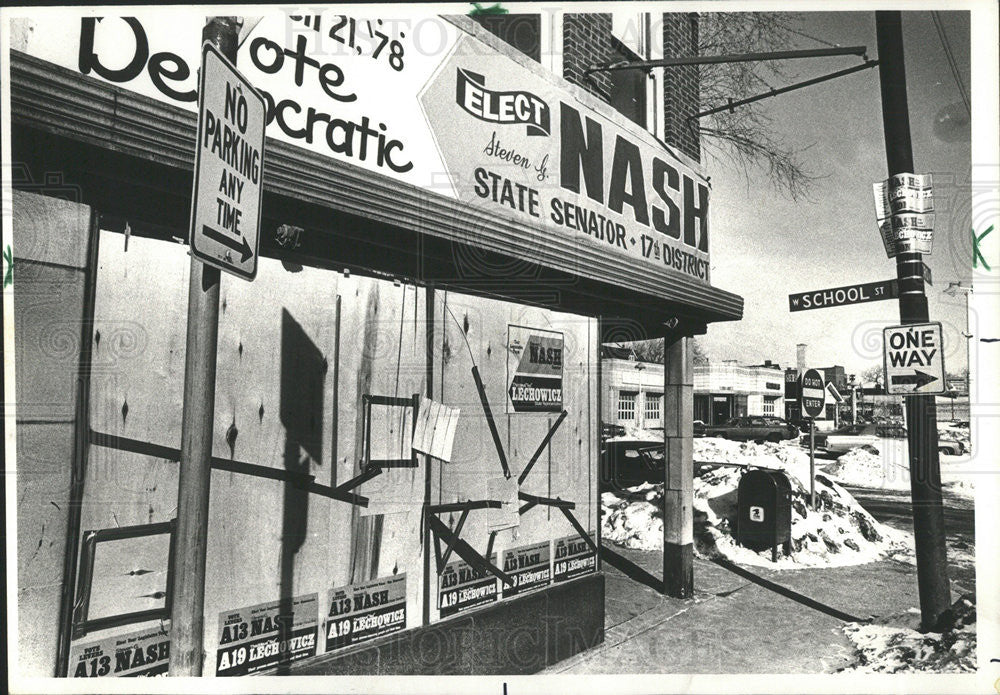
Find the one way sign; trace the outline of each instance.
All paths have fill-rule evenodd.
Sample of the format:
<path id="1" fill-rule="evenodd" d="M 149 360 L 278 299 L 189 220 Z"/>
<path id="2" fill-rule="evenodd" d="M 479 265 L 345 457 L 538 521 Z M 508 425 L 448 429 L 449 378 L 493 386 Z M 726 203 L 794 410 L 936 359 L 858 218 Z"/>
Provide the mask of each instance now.
<path id="1" fill-rule="evenodd" d="M 884 329 L 884 365 L 886 389 L 889 394 L 908 395 L 941 394 L 946 391 L 941 324 L 937 322 L 888 327 Z"/>

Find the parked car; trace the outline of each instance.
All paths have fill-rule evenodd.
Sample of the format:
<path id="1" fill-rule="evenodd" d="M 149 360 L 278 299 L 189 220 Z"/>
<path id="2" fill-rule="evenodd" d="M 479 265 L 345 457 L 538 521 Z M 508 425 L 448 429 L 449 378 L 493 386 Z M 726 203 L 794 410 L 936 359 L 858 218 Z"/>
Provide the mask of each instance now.
<path id="1" fill-rule="evenodd" d="M 696 419 L 693 422 L 693 437 L 702 437 L 706 436 L 706 426 L 704 422 L 700 420 Z"/>
<path id="2" fill-rule="evenodd" d="M 817 449 L 822 450 L 831 455 L 842 455 L 854 448 L 867 445 L 879 449 L 880 445 L 885 446 L 886 440 L 905 440 L 907 436 L 906 428 L 900 424 L 890 423 L 862 423 L 844 426 L 831 432 L 815 433 L 815 445 Z M 939 453 L 958 455 L 965 453 L 965 448 L 962 442 L 939 434 L 938 447 Z M 809 437 L 807 433 L 801 437 L 800 442 L 804 447 L 809 445 Z"/>
<path id="3" fill-rule="evenodd" d="M 646 482 L 655 483 L 663 483 L 665 476 L 664 446 L 662 442 L 643 440 L 617 440 L 604 443 L 601 454 L 601 480 L 603 486 L 617 489 L 639 485 Z"/>
<path id="4" fill-rule="evenodd" d="M 938 442 L 938 450 L 940 454 L 957 455 L 961 455 L 966 453 L 966 448 L 963 442 L 959 440 L 946 437 L 942 437 L 939 433 Z"/>
<path id="5" fill-rule="evenodd" d="M 602 441 L 616 437 L 625 436 L 626 432 L 624 426 L 617 424 L 602 423 L 601 437 Z"/>
<path id="6" fill-rule="evenodd" d="M 768 441 L 775 442 L 796 438 L 799 434 L 799 429 L 781 418 L 770 416 L 747 416 L 733 418 L 720 425 L 706 427 L 706 436 L 727 438 L 732 440 L 747 441 Z"/>

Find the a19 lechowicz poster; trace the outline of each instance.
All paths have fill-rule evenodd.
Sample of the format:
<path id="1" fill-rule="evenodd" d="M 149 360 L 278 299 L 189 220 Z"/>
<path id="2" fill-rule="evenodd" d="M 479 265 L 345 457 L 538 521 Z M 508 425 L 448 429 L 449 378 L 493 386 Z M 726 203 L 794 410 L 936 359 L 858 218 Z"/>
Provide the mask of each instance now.
<path id="1" fill-rule="evenodd" d="M 482 572 L 470 566 L 462 559 L 447 564 L 440 574 L 438 604 L 441 618 L 447 617 L 476 607 L 495 602 L 498 598 L 497 587 L 498 578 L 487 572 Z M 496 565 L 496 554 L 492 553 L 489 558 L 489 562 Z"/>
<path id="2" fill-rule="evenodd" d="M 325 648 L 327 652 L 405 629 L 407 620 L 406 609 L 406 574 L 399 574 L 362 583 L 333 588 L 329 592 L 327 607 Z"/>
<path id="3" fill-rule="evenodd" d="M 577 534 L 557 539 L 553 540 L 553 578 L 555 583 L 567 581 L 596 571 L 596 554 L 589 545 Z M 593 540 L 595 534 L 591 533 L 591 537 Z"/>
<path id="4" fill-rule="evenodd" d="M 264 671 L 283 662 L 293 662 L 316 654 L 318 595 L 313 593 L 279 601 L 274 601 L 219 613 L 219 647 L 216 653 L 216 676 L 242 676 Z"/>
<path id="5" fill-rule="evenodd" d="M 167 675 L 170 647 L 169 622 L 162 625 L 143 629 L 90 642 L 77 644 L 71 647 L 69 675 L 75 678 L 113 677 L 146 677 Z"/>
<path id="6" fill-rule="evenodd" d="M 503 597 L 506 598 L 550 585 L 552 577 L 550 562 L 550 545 L 548 540 L 540 543 L 505 550 L 504 557 L 503 570 L 512 576 L 514 580 L 513 585 L 503 585 Z"/>

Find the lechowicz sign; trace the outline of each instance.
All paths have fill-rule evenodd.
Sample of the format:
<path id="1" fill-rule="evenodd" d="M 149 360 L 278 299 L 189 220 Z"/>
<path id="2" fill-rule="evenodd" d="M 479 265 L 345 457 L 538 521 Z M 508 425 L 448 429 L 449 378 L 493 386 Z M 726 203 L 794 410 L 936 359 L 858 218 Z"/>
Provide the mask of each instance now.
<path id="1" fill-rule="evenodd" d="M 406 574 L 397 575 L 376 579 L 369 582 L 334 588 L 329 591 L 326 625 L 326 652 L 401 630 L 406 628 Z"/>
<path id="2" fill-rule="evenodd" d="M 563 333 L 514 325 L 508 325 L 508 412 L 560 412 L 563 407 L 563 362 L 564 340 Z"/>
<path id="3" fill-rule="evenodd" d="M 671 152 L 641 128 L 573 94 L 559 79 L 493 48 L 452 21 L 410 8 L 393 8 L 394 16 L 376 16 L 372 6 L 342 6 L 316 15 L 291 15 L 276 9 L 261 18 L 244 39 L 238 52 L 238 70 L 266 99 L 266 135 L 459 200 L 499 216 L 528 223 L 580 245 L 596 246 L 611 257 L 630 259 L 708 284 L 709 280 L 709 186 L 690 161 Z M 16 49 L 90 76 L 193 111 L 197 107 L 197 68 L 205 13 L 192 8 L 136 8 L 134 16 L 73 16 L 70 8 L 33 8 L 15 20 Z"/>
<path id="4" fill-rule="evenodd" d="M 219 616 L 218 648 L 216 652 L 216 676 L 236 676 L 249 675 L 272 668 L 282 661 L 291 662 L 317 655 L 317 622 L 318 596 L 314 593 L 279 601 L 275 601 L 223 612 Z"/>

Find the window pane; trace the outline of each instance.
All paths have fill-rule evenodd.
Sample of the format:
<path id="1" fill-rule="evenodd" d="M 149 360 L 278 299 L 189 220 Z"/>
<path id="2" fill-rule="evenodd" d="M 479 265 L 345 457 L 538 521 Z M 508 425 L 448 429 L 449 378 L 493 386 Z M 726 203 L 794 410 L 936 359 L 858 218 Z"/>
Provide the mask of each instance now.
<path id="1" fill-rule="evenodd" d="M 634 420 L 636 415 L 635 411 L 637 392 L 621 391 L 619 395 L 618 412 L 618 416 L 620 420 Z"/>

